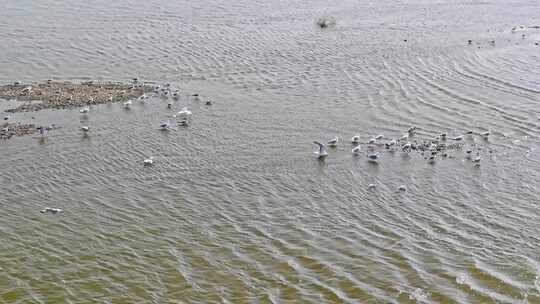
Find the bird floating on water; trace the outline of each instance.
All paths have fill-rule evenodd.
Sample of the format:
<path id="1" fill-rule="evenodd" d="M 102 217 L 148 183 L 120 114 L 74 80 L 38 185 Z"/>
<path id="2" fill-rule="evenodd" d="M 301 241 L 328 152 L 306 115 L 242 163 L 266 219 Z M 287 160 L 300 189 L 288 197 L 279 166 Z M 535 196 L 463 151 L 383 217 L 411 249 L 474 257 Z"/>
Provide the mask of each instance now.
<path id="1" fill-rule="evenodd" d="M 87 126 L 83 126 L 79 129 L 81 129 L 81 131 L 85 132 L 83 133 L 88 133 L 90 130 L 91 129 Z"/>
<path id="2" fill-rule="evenodd" d="M 382 139 L 384 136 L 381 134 L 378 135 L 373 138 L 376 140 Z"/>
<path id="3" fill-rule="evenodd" d="M 356 155 L 360 154 L 361 150 L 361 146 L 359 145 L 357 146 L 352 149 L 352 153 Z"/>
<path id="4" fill-rule="evenodd" d="M 152 156 L 146 159 L 145 158 L 143 162 L 145 166 L 149 166 L 153 165 L 153 158 Z"/>
<path id="5" fill-rule="evenodd" d="M 43 209 L 42 208 L 41 213 L 50 213 L 55 214 L 64 212 L 63 211 L 63 209 L 47 207 Z"/>
<path id="6" fill-rule="evenodd" d="M 186 107 L 184 107 L 176 114 L 180 117 L 187 117 L 192 115 L 192 112 Z"/>
<path id="7" fill-rule="evenodd" d="M 337 147 L 339 140 L 339 139 L 340 138 L 336 137 L 331 140 L 326 143 L 331 147 Z"/>
<path id="8" fill-rule="evenodd" d="M 380 157 L 380 153 L 376 152 L 378 153 L 372 153 L 367 155 L 368 161 L 373 162 L 377 162 L 377 161 Z"/>
<path id="9" fill-rule="evenodd" d="M 165 130 L 163 131 L 171 129 L 171 126 L 170 121 L 168 118 L 167 121 L 161 124 L 160 125 L 160 130 Z"/>
<path id="10" fill-rule="evenodd" d="M 463 136 L 462 135 L 458 135 L 460 136 L 457 136 L 453 138 L 452 139 L 452 140 L 456 141 L 460 141 L 463 140 Z"/>
<path id="11" fill-rule="evenodd" d="M 376 185 L 374 184 L 369 184 L 368 187 L 368 189 L 375 189 L 376 187 Z"/>
<path id="12" fill-rule="evenodd" d="M 323 159 L 328 156 L 328 151 L 327 153 L 326 147 L 325 145 L 319 142 L 315 141 L 314 140 L 314 144 L 318 145 L 319 149 L 319 150 L 314 152 L 318 159 Z"/>
<path id="13" fill-rule="evenodd" d="M 404 185 L 400 185 L 398 188 L 399 191 L 406 192 L 407 190 L 406 186 Z"/>
<path id="14" fill-rule="evenodd" d="M 79 110 L 80 113 L 84 114 L 89 113 L 90 109 L 90 107 L 86 106 Z"/>
<path id="15" fill-rule="evenodd" d="M 9 114 L 8 116 L 7 114 L 5 117 L 4 115 L 4 120 L 9 120 L 10 118 Z"/>
<path id="16" fill-rule="evenodd" d="M 351 143 L 356 144 L 358 144 L 360 141 L 360 135 L 354 135 L 351 139 Z"/>
<path id="17" fill-rule="evenodd" d="M 129 100 L 125 102 L 124 103 L 123 105 L 125 109 L 129 109 L 131 107 L 132 103 L 132 102 L 133 101 Z"/>

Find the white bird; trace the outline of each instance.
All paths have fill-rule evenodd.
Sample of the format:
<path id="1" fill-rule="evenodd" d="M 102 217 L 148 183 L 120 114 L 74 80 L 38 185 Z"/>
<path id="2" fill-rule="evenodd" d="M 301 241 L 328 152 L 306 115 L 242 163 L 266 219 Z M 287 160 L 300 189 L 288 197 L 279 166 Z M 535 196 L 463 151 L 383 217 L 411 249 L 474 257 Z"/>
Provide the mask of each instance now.
<path id="1" fill-rule="evenodd" d="M 460 141 L 463 140 L 463 136 L 462 135 L 458 135 L 460 136 L 457 136 L 453 138 L 452 139 L 452 140 L 456 141 Z"/>
<path id="2" fill-rule="evenodd" d="M 378 135 L 373 138 L 376 140 L 382 139 L 384 136 L 381 134 Z"/>
<path id="3" fill-rule="evenodd" d="M 171 128 L 170 121 L 168 118 L 167 121 L 161 124 L 160 125 L 160 130 L 169 130 Z"/>
<path id="4" fill-rule="evenodd" d="M 327 153 L 326 147 L 325 145 L 319 142 L 315 141 L 314 140 L 314 144 L 318 145 L 319 149 L 319 150 L 314 152 L 318 159 L 323 159 L 328 156 L 328 151 Z"/>
<path id="5" fill-rule="evenodd" d="M 401 151 L 407 152 L 411 150 L 412 148 L 412 144 L 409 142 L 405 143 L 407 144 L 402 145 L 401 149 L 403 150 Z"/>
<path id="6" fill-rule="evenodd" d="M 408 129 L 408 133 L 411 135 L 413 135 L 417 128 L 414 126 L 413 126 Z"/>
<path id="7" fill-rule="evenodd" d="M 406 192 L 407 190 L 406 186 L 404 185 L 400 185 L 398 188 L 399 191 Z"/>
<path id="8" fill-rule="evenodd" d="M 368 144 L 372 144 L 376 143 L 376 139 L 375 138 L 371 138 L 368 140 Z"/>
<path id="9" fill-rule="evenodd" d="M 41 209 L 41 213 L 46 213 L 48 212 L 54 214 L 63 212 L 63 210 L 58 208 L 53 208 L 47 207 L 42 210 Z"/>
<path id="10" fill-rule="evenodd" d="M 153 165 L 153 157 L 150 157 L 146 159 L 145 158 L 143 162 L 145 166 L 149 166 Z"/>
<path id="11" fill-rule="evenodd" d="M 368 161 L 372 162 L 376 162 L 379 158 L 379 153 L 372 153 L 367 155 L 368 159 Z"/>
<path id="12" fill-rule="evenodd" d="M 352 153 L 356 155 L 360 154 L 361 150 L 361 146 L 359 145 L 357 146 L 352 149 Z"/>
<path id="13" fill-rule="evenodd" d="M 86 133 L 90 131 L 90 128 L 87 126 L 83 126 L 79 129 L 85 133 Z"/>
<path id="14" fill-rule="evenodd" d="M 112 102 L 113 100 L 113 96 L 109 96 L 107 100 L 107 101 Z"/>
<path id="15" fill-rule="evenodd" d="M 83 114 L 89 113 L 90 109 L 89 106 L 85 106 L 87 107 L 83 107 L 82 110 L 81 108 L 79 112 Z"/>
<path id="16" fill-rule="evenodd" d="M 487 131 L 480 134 L 486 139 L 489 137 L 490 133 L 490 131 Z"/>
<path id="17" fill-rule="evenodd" d="M 476 158 L 472 160 L 472 162 L 477 163 L 478 163 L 482 160 L 481 159 L 478 155 Z"/>
<path id="18" fill-rule="evenodd" d="M 336 137 L 335 138 L 327 142 L 327 144 L 331 147 L 336 147 L 339 141 L 339 139 L 340 138 Z"/>
<path id="19" fill-rule="evenodd" d="M 352 143 L 354 144 L 358 144 L 360 141 L 360 135 L 354 135 L 351 140 Z"/>
<path id="20" fill-rule="evenodd" d="M 180 117 L 187 117 L 192 115 L 192 112 L 186 107 L 184 107 L 176 114 Z"/>
<path id="21" fill-rule="evenodd" d="M 376 185 L 374 184 L 369 184 L 368 187 L 368 189 L 375 189 L 376 187 Z"/>
<path id="22" fill-rule="evenodd" d="M 144 94 L 140 96 L 139 99 L 139 100 L 143 101 L 149 97 L 145 94 Z"/>
<path id="23" fill-rule="evenodd" d="M 129 100 L 125 102 L 124 103 L 123 105 L 125 109 L 129 109 L 131 107 L 132 103 L 132 102 L 133 101 Z"/>

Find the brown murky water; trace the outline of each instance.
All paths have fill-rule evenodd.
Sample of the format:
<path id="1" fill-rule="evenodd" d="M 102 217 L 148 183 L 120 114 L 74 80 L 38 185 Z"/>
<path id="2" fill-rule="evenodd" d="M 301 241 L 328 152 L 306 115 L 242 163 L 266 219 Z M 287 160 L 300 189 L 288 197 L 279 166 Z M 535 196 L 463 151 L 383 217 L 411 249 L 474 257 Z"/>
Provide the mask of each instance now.
<path id="1" fill-rule="evenodd" d="M 145 103 L 135 101 L 130 111 L 118 104 L 95 106 L 85 119 L 76 109 L 13 114 L 11 120 L 62 126 L 50 132 L 45 143 L 35 136 L 0 141 L 0 303 L 540 303 L 540 190 L 540 45 L 540 30 L 532 28 L 512 34 L 512 26 L 538 26 L 539 1 L 385 1 L 343 1 L 337 4 L 326 1 L 91 1 L 3 1 L 0 5 L 0 82 L 91 79 L 127 81 L 135 76 L 154 83 L 168 82 L 184 90 L 172 110 L 187 106 L 194 112 L 191 126 L 161 133 L 156 128 L 171 112 L 162 98 L 152 97 Z M 418 126 L 417 139 L 432 138 L 443 131 L 454 137 L 468 130 L 492 132 L 487 142 L 476 135 L 464 137 L 465 144 L 483 146 L 481 168 L 475 168 L 462 151 L 453 151 L 450 157 L 429 165 L 419 154 L 383 153 L 378 165 L 369 164 L 364 156 L 353 157 L 348 139 L 358 132 L 364 142 L 377 133 L 389 138 L 398 137 L 412 125 Z M 312 140 L 329 140 L 336 135 L 345 140 L 322 163 L 314 159 Z M 335 17 L 337 26 L 322 30 L 315 27 L 314 20 L 324 14 Z M 57 215 L 39 213 L 46 206 L 65 209 Z M 91 126 L 90 136 L 84 138 L 78 128 L 83 124 Z M 152 155 L 156 165 L 144 168 L 141 160 Z M 0 112 L 14 104 L 0 101 Z M 200 93 L 202 101 L 195 101 L 189 94 Z M 215 101 L 211 107 L 204 104 L 206 97 Z M 409 189 L 405 192 L 396 191 L 401 184 Z"/>

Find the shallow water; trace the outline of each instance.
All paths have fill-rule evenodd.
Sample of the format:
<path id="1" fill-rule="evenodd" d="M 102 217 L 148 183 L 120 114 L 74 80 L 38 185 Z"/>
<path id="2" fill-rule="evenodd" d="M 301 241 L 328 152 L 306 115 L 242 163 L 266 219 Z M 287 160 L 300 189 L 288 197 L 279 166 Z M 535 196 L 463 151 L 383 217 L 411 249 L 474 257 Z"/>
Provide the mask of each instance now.
<path id="1" fill-rule="evenodd" d="M 186 91 L 173 107 L 189 106 L 194 113 L 192 125 L 168 133 L 156 129 L 170 112 L 159 97 L 125 111 L 119 103 L 94 107 L 85 121 L 77 109 L 13 114 L 13 120 L 59 125 L 43 143 L 35 135 L 0 142 L 0 303 L 533 303 L 540 303 L 540 218 L 537 205 L 540 200 L 540 57 L 540 30 L 528 29 L 525 39 L 509 30 L 516 25 L 537 26 L 538 1 L 437 1 L 406 1 L 394 3 L 343 1 L 336 5 L 325 1 L 170 1 L 51 1 L 7 0 L 0 4 L 0 82 L 91 79 L 127 81 L 135 76 L 150 82 L 170 82 Z M 453 136 L 468 130 L 493 132 L 487 143 L 475 135 L 464 140 L 484 145 L 481 168 L 474 168 L 459 150 L 432 166 L 420 157 L 385 153 L 378 165 L 369 164 L 363 156 L 353 158 L 347 141 L 331 151 L 325 162 L 314 160 L 312 141 L 361 134 L 363 141 L 378 133 L 397 138 L 411 125 L 419 127 L 417 138 L 432 138 L 443 130 Z M 323 30 L 315 28 L 314 19 L 325 14 L 336 17 L 337 26 Z M 210 107 L 188 95 L 196 92 L 215 101 Z M 64 214 L 42 214 L 38 211 L 47 206 L 65 209 Z M 92 126 L 90 137 L 84 139 L 78 129 L 81 124 Z M 156 166 L 142 167 L 142 159 L 154 155 Z M 407 185 L 408 192 L 397 192 L 399 185 Z M 0 112 L 13 103 L 0 102 Z"/>

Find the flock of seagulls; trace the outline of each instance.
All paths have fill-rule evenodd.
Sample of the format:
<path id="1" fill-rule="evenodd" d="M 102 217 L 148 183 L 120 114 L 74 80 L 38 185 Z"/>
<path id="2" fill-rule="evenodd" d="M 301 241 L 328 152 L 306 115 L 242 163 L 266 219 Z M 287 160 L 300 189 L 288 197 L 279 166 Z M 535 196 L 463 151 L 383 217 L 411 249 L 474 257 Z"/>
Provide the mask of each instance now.
<path id="1" fill-rule="evenodd" d="M 487 141 L 491 133 L 490 131 L 476 132 L 468 131 L 463 134 L 452 137 L 448 137 L 446 133 L 442 132 L 435 138 L 428 140 L 420 140 L 415 138 L 417 127 L 410 127 L 399 139 L 393 138 L 385 140 L 385 136 L 382 134 L 370 137 L 366 141 L 362 141 L 361 136 L 357 134 L 351 137 L 350 142 L 353 146 L 351 151 L 354 156 L 365 155 L 368 162 L 377 164 L 381 159 L 384 152 L 394 153 L 398 151 L 408 154 L 414 151 L 422 155 L 425 160 L 430 164 L 434 164 L 437 158 L 450 158 L 448 152 L 452 150 L 463 150 L 465 147 L 465 158 L 471 161 L 473 167 L 478 168 L 481 162 L 480 152 L 483 148 L 475 143 L 471 144 L 460 143 L 467 138 L 476 135 Z M 318 160 L 323 161 L 329 156 L 328 148 L 337 148 L 341 138 L 335 137 L 324 144 L 319 141 L 313 141 L 317 148 L 314 152 L 315 156 Z M 404 184 L 396 189 L 401 192 L 406 192 L 407 188 Z M 367 188 L 371 190 L 378 187 L 374 184 L 369 184 Z M 449 139 L 453 143 L 448 143 Z M 491 148 L 488 153 L 492 153 Z M 365 153 L 362 152 L 365 148 Z"/>
<path id="2" fill-rule="evenodd" d="M 353 146 L 351 151 L 353 155 L 357 156 L 361 154 L 365 145 L 365 156 L 369 162 L 376 163 L 382 158 L 382 151 L 393 152 L 400 151 L 405 153 L 409 153 L 415 151 L 419 152 L 429 163 L 433 164 L 438 157 L 447 158 L 449 150 L 457 149 L 461 149 L 463 145 L 447 143 L 448 137 L 446 133 L 442 132 L 435 139 L 420 141 L 414 139 L 417 129 L 416 127 L 411 127 L 398 139 L 394 138 L 384 141 L 385 137 L 382 133 L 368 138 L 366 142 L 362 142 L 359 134 L 353 135 L 350 141 Z M 313 141 L 317 146 L 317 150 L 313 152 L 319 160 L 324 161 L 329 155 L 327 147 L 334 148 L 338 146 L 340 139 L 337 136 L 324 144 L 319 141 Z M 491 133 L 490 131 L 478 132 L 468 131 L 463 134 L 449 138 L 456 143 L 463 141 L 467 136 L 479 135 L 483 140 L 488 140 Z M 471 159 L 475 167 L 479 167 L 481 159 L 480 156 L 480 149 L 478 149 L 475 158 L 471 156 L 474 147 L 470 147 L 466 152 L 466 158 Z"/>

